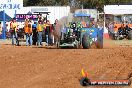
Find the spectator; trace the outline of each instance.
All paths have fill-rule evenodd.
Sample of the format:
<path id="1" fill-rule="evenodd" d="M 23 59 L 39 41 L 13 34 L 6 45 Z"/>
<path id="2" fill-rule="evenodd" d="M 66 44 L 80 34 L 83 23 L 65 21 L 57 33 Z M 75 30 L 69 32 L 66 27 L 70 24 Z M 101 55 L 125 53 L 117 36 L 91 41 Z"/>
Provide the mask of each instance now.
<path id="1" fill-rule="evenodd" d="M 38 21 L 37 30 L 37 44 L 38 46 L 42 46 L 42 36 L 43 26 L 41 22 L 42 21 Z"/>
<path id="2" fill-rule="evenodd" d="M 47 20 L 45 33 L 46 37 L 46 43 L 52 45 L 52 37 L 51 39 L 52 33 L 52 25 L 51 25 L 49 20 Z"/>
<path id="3" fill-rule="evenodd" d="M 0 36 L 2 33 L 2 26 L 0 21 Z"/>
<path id="4" fill-rule="evenodd" d="M 60 25 L 58 19 L 56 19 L 54 25 L 53 36 L 54 34 L 54 42 L 55 44 L 59 41 L 61 33 L 61 30 Z"/>
<path id="5" fill-rule="evenodd" d="M 26 46 L 30 46 L 28 45 L 32 46 L 32 25 L 31 20 L 27 19 L 25 21 L 24 31 L 25 29 L 26 41 Z"/>
<path id="6" fill-rule="evenodd" d="M 32 24 L 31 20 L 29 20 L 28 29 L 29 27 L 28 31 L 29 29 L 29 43 L 31 47 L 32 45 L 32 34 L 33 36 L 32 31 L 33 33 L 32 28 Z"/>
<path id="7" fill-rule="evenodd" d="M 16 45 L 20 45 L 19 44 L 17 33 L 18 29 L 17 28 L 17 24 L 15 19 L 13 19 L 10 23 L 10 29 L 12 41 L 12 45 L 14 45 L 14 41 L 16 40 Z"/>
<path id="8" fill-rule="evenodd" d="M 26 40 L 26 46 L 30 45 L 29 44 L 29 31 L 28 24 L 29 20 L 27 18 L 25 21 L 24 32 L 25 30 Z"/>
<path id="9" fill-rule="evenodd" d="M 33 45 L 36 45 L 37 39 L 37 23 L 35 21 L 33 25 L 32 24 L 33 36 Z"/>

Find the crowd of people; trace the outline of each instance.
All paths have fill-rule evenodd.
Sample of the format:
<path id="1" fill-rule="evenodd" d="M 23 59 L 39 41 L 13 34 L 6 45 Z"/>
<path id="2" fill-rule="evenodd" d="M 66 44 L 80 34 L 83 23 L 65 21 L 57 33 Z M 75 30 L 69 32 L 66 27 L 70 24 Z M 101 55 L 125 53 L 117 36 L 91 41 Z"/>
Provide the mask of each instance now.
<path id="1" fill-rule="evenodd" d="M 55 43 L 54 32 L 55 31 L 59 29 L 59 24 L 57 19 L 56 19 L 54 24 L 50 24 L 50 21 L 48 20 L 39 19 L 37 22 L 33 22 L 33 21 L 27 18 L 26 20 L 25 18 L 24 27 L 22 29 L 18 28 L 18 25 L 15 19 L 12 19 L 11 23 L 10 21 L 10 31 L 9 31 L 11 35 L 12 43 L 12 45 L 16 45 L 19 46 L 20 44 L 19 45 L 18 32 L 19 30 L 23 30 L 26 37 L 26 46 L 33 46 L 31 45 L 43 46 L 43 42 L 46 42 L 46 45 L 53 45 Z"/>
<path id="2" fill-rule="evenodd" d="M 20 44 L 19 38 L 24 38 L 26 40 L 25 45 L 28 46 L 36 45 L 39 46 L 43 46 L 43 42 L 46 42 L 47 47 L 49 45 L 57 44 L 57 41 L 59 41 L 61 35 L 61 31 L 63 30 L 60 30 L 65 28 L 62 28 L 62 27 L 57 19 L 55 20 L 54 24 L 51 24 L 49 20 L 42 19 L 41 17 L 39 18 L 38 19 L 38 20 L 33 22 L 33 20 L 26 18 L 24 22 L 19 22 L 19 26 L 18 23 L 14 17 L 10 22 L 10 25 L 7 26 L 10 26 L 9 32 L 11 40 L 12 40 L 12 45 L 16 45 L 19 46 Z M 81 26 L 86 27 L 99 27 L 97 28 L 102 29 L 102 25 L 101 27 L 99 23 L 95 23 L 93 20 L 88 26 L 85 21 L 83 21 L 79 23 L 80 24 L 75 26 L 83 25 Z M 2 29 L 0 26 L 0 30 Z"/>

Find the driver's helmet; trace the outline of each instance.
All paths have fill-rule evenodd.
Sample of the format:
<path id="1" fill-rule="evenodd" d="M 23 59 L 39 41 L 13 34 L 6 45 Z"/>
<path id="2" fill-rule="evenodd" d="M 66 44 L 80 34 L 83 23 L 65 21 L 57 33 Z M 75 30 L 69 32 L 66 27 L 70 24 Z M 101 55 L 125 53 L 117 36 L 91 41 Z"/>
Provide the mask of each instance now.
<path id="1" fill-rule="evenodd" d="M 75 29 L 76 27 L 76 23 L 74 21 L 72 24 L 72 28 Z"/>
<path id="2" fill-rule="evenodd" d="M 69 22 L 69 27 L 73 29 L 76 28 L 76 23 L 74 22 Z"/>

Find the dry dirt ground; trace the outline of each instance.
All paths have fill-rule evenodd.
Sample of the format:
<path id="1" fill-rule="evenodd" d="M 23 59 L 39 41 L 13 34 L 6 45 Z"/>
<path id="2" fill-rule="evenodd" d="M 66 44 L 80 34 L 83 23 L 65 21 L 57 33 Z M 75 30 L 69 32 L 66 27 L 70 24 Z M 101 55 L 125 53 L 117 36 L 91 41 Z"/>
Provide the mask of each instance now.
<path id="1" fill-rule="evenodd" d="M 90 79 L 126 79 L 131 72 L 132 74 L 132 41 L 125 40 L 121 41 L 106 40 L 105 38 L 104 43 L 104 49 L 46 49 L 45 47 L 41 48 L 35 47 L 17 46 L 13 46 L 0 42 L 0 88 L 84 88 L 80 85 L 79 80 L 81 77 L 81 69 L 84 68 L 84 70 L 88 72 L 88 75 Z M 131 84 L 130 86 L 91 86 L 86 88 L 132 88 Z"/>

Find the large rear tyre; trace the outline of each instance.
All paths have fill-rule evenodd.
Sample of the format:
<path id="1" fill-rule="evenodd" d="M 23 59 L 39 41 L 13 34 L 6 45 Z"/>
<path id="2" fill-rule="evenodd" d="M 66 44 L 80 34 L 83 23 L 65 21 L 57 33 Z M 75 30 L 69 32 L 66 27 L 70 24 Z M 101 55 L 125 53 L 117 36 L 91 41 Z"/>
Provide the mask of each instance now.
<path id="1" fill-rule="evenodd" d="M 128 34 L 128 39 L 131 40 L 132 40 L 132 30 L 130 30 Z"/>
<path id="2" fill-rule="evenodd" d="M 90 47 L 90 36 L 88 34 L 84 34 L 82 40 L 82 45 L 83 49 L 89 49 Z"/>
<path id="3" fill-rule="evenodd" d="M 97 39 L 97 43 L 96 47 L 100 49 L 104 48 L 103 47 L 103 37 L 102 36 L 98 36 Z"/>

